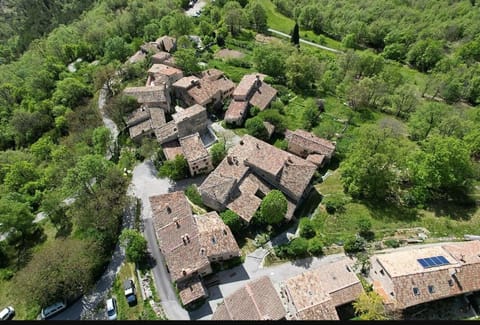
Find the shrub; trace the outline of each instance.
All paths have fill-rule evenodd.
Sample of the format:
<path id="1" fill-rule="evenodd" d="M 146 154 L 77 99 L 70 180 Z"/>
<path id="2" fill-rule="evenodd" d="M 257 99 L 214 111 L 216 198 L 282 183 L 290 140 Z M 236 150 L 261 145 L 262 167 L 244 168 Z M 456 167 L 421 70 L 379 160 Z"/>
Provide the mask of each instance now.
<path id="1" fill-rule="evenodd" d="M 309 239 L 315 237 L 316 233 L 313 225 L 311 220 L 307 218 L 304 218 L 300 220 L 300 236 L 304 238 Z"/>
<path id="2" fill-rule="evenodd" d="M 385 246 L 393 248 L 398 248 L 400 245 L 400 241 L 395 239 L 388 239 L 383 242 Z"/>
<path id="3" fill-rule="evenodd" d="M 180 180 L 188 177 L 188 165 L 186 159 L 181 155 L 177 155 L 174 160 L 165 161 L 158 171 L 158 175 L 161 177 L 166 177 L 170 178 L 174 180 Z"/>
<path id="4" fill-rule="evenodd" d="M 277 224 L 283 221 L 287 210 L 287 200 L 285 196 L 281 191 L 277 190 L 272 190 L 264 197 L 261 203 L 260 208 L 260 212 L 259 216 L 263 223 L 272 225 Z"/>
<path id="5" fill-rule="evenodd" d="M 185 194 L 190 201 L 196 205 L 201 207 L 203 208 L 205 207 L 203 203 L 203 201 L 200 194 L 197 189 L 197 188 L 194 184 L 190 184 L 185 190 Z"/>
<path id="6" fill-rule="evenodd" d="M 346 240 L 344 244 L 344 250 L 346 254 L 354 254 L 360 252 L 365 251 L 366 245 L 366 241 L 363 237 L 359 236 L 354 236 L 356 237 L 351 237 Z"/>
<path id="7" fill-rule="evenodd" d="M 287 251 L 289 256 L 292 257 L 304 257 L 308 255 L 308 251 L 309 243 L 307 239 L 300 237 L 296 238 L 295 238 L 289 243 Z"/>
<path id="8" fill-rule="evenodd" d="M 224 223 L 231 229 L 232 233 L 237 234 L 239 233 L 243 226 L 242 220 L 241 219 L 236 213 L 228 209 L 220 213 L 220 216 Z"/>
<path id="9" fill-rule="evenodd" d="M 323 255 L 323 244 L 320 238 L 316 237 L 312 238 L 311 238 L 308 243 L 308 253 L 313 256 L 318 256 L 316 257 Z"/>
<path id="10" fill-rule="evenodd" d="M 329 214 L 332 214 L 336 212 L 341 212 L 344 210 L 344 206 L 349 202 L 349 200 L 345 195 L 341 194 L 330 194 L 332 195 L 325 196 L 322 200 L 322 202 L 326 209 Z"/>

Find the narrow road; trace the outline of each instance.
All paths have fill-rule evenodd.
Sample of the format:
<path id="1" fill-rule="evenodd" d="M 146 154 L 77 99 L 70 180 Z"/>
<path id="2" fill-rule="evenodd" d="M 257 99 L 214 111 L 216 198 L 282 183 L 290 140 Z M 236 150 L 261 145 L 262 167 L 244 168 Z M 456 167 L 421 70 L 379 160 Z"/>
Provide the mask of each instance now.
<path id="1" fill-rule="evenodd" d="M 300 39 L 300 42 L 303 43 L 322 49 L 332 52 L 337 53 L 343 53 L 342 51 L 325 46 L 321 45 L 302 39 Z M 289 39 L 291 38 L 291 36 L 285 33 L 269 28 L 268 31 L 269 31 L 275 34 L 280 35 Z"/>
<path id="2" fill-rule="evenodd" d="M 189 320 L 190 318 L 186 310 L 182 308 L 177 299 L 169 274 L 166 269 L 163 256 L 158 246 L 152 220 L 152 212 L 149 200 L 149 197 L 154 195 L 165 194 L 174 189 L 174 183 L 167 179 L 157 178 L 156 174 L 157 172 L 151 161 L 146 161 L 134 167 L 131 185 L 132 185 L 132 194 L 142 201 L 142 216 L 144 223 L 144 234 L 147 241 L 150 252 L 155 261 L 155 265 L 152 269 L 155 286 L 160 297 L 163 308 L 168 319 L 173 320 Z"/>

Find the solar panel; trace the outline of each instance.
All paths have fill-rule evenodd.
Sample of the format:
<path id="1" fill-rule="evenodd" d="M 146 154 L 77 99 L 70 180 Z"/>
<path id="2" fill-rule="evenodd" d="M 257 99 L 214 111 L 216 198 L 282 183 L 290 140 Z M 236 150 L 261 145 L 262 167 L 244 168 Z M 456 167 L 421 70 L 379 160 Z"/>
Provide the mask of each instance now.
<path id="1" fill-rule="evenodd" d="M 447 259 L 443 256 L 438 256 L 438 257 L 442 262 L 442 263 L 446 264 L 450 264 Z"/>
<path id="2" fill-rule="evenodd" d="M 428 264 L 423 260 L 425 259 L 418 259 L 417 261 L 423 266 L 421 267 L 427 268 L 428 266 Z"/>
<path id="3" fill-rule="evenodd" d="M 421 266 L 424 268 L 429 268 L 437 266 L 447 265 L 450 264 L 447 259 L 443 256 L 433 256 L 435 257 L 431 257 L 419 259 L 416 260 L 421 264 Z"/>

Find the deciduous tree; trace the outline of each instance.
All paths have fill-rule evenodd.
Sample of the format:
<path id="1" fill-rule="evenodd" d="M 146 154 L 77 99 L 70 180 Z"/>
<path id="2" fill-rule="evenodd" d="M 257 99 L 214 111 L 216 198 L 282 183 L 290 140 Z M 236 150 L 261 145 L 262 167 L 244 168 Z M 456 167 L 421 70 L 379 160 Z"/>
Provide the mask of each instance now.
<path id="1" fill-rule="evenodd" d="M 272 190 L 264 197 L 260 206 L 260 214 L 262 222 L 270 225 L 277 224 L 283 221 L 287 211 L 287 200 L 285 196 L 281 191 L 277 190 Z"/>

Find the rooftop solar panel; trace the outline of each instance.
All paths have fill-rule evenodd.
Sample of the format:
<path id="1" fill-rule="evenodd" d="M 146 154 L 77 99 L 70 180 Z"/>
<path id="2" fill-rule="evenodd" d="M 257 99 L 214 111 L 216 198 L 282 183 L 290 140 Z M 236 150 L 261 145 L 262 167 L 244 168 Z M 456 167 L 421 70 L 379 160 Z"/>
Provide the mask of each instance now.
<path id="1" fill-rule="evenodd" d="M 421 264 L 421 266 L 424 268 L 429 268 L 437 266 L 447 265 L 450 264 L 447 259 L 443 256 L 433 256 L 435 257 L 431 257 L 419 259 L 416 260 Z"/>
<path id="2" fill-rule="evenodd" d="M 442 262 L 442 263 L 446 264 L 450 264 L 447 259 L 443 256 L 438 256 L 438 257 Z"/>

